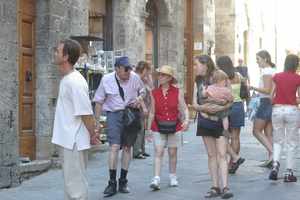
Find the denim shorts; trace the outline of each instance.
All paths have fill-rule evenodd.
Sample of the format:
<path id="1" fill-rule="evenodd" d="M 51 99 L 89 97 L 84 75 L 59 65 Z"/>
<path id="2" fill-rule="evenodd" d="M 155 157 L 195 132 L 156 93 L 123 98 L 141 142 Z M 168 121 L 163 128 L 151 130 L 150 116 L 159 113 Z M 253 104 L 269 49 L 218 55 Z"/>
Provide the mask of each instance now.
<path id="1" fill-rule="evenodd" d="M 115 112 L 107 112 L 107 139 L 110 145 L 116 144 L 121 145 L 121 136 L 124 129 L 123 120 L 124 111 L 119 111 Z"/>
<path id="2" fill-rule="evenodd" d="M 229 127 L 232 128 L 239 128 L 244 126 L 245 124 L 245 115 L 244 106 L 243 102 L 234 102 L 230 109 L 229 114 Z"/>
<path id="3" fill-rule="evenodd" d="M 255 116 L 255 119 L 259 119 L 267 121 L 271 121 L 272 117 L 272 106 L 271 99 L 269 98 L 260 98 L 260 103 Z"/>
<path id="4" fill-rule="evenodd" d="M 133 146 L 136 140 L 138 132 L 140 131 L 141 126 L 138 126 L 138 122 L 139 124 L 140 122 L 139 112 L 135 111 L 132 111 L 135 116 L 135 120 L 132 125 L 128 126 L 125 127 L 124 122 L 124 110 L 119 110 L 121 111 L 111 112 L 107 112 L 107 139 L 110 145 L 117 144 L 123 146 Z"/>

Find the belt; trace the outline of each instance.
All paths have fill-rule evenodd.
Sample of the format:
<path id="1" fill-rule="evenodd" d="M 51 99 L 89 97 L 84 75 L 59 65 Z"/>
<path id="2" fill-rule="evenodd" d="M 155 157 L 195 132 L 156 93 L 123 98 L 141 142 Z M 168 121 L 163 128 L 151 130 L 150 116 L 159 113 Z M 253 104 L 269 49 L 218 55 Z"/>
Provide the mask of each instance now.
<path id="1" fill-rule="evenodd" d="M 128 108 L 133 111 L 138 112 L 140 111 L 139 108 L 137 108 L 128 106 L 125 108 Z"/>
<path id="2" fill-rule="evenodd" d="M 124 110 L 122 108 L 121 110 L 109 111 L 105 111 L 109 113 L 114 113 L 123 112 Z"/>
<path id="3" fill-rule="evenodd" d="M 141 111 L 138 109 L 140 108 L 136 108 L 127 106 L 126 108 L 130 108 L 130 110 L 137 112 Z M 123 109 L 119 109 L 121 110 L 107 111 L 105 112 L 112 113 L 122 112 L 125 110 Z"/>
<path id="4" fill-rule="evenodd" d="M 209 115 L 206 113 L 201 112 L 201 114 L 204 118 L 209 119 L 214 121 L 218 121 L 219 120 L 217 116 L 213 116 Z"/>

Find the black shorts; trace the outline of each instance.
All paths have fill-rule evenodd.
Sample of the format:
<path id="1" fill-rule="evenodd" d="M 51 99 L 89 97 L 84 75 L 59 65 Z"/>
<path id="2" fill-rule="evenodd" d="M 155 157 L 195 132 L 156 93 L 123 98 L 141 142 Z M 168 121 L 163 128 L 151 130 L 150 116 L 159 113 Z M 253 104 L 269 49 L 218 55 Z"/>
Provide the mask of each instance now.
<path id="1" fill-rule="evenodd" d="M 198 114 L 197 132 L 196 136 L 209 136 L 213 137 L 218 138 L 221 136 L 223 136 L 223 127 L 222 122 L 221 120 L 217 121 L 213 121 L 208 119 L 203 118 L 199 112 Z"/>
<path id="2" fill-rule="evenodd" d="M 223 130 L 221 129 L 209 129 L 198 127 L 197 130 L 197 134 L 195 135 L 200 136 L 210 136 L 215 138 L 219 138 L 219 137 L 223 136 Z"/>

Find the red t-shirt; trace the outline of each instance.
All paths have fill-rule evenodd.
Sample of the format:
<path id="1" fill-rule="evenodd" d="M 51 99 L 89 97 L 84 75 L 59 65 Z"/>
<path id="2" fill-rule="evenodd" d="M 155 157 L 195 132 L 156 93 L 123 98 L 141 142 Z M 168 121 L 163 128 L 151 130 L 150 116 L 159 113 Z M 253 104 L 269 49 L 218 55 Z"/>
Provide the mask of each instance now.
<path id="1" fill-rule="evenodd" d="M 300 85 L 300 75 L 297 74 L 293 72 L 280 72 L 282 73 L 278 73 L 273 76 L 273 81 L 274 81 L 276 85 L 275 92 L 275 96 L 273 99 L 273 104 L 295 105 L 296 105 L 296 95 L 297 89 Z"/>
<path id="2" fill-rule="evenodd" d="M 179 97 L 179 90 L 178 88 L 173 86 L 174 85 L 170 85 L 166 96 L 164 96 L 161 87 L 154 89 L 152 92 L 153 97 L 155 102 L 155 120 L 153 120 L 151 127 L 152 132 L 153 131 L 158 131 L 156 120 L 169 121 L 177 121 L 176 131 L 180 131 L 182 129 L 182 125 L 179 120 L 178 118 L 179 112 L 178 108 L 179 102 L 178 95 Z"/>

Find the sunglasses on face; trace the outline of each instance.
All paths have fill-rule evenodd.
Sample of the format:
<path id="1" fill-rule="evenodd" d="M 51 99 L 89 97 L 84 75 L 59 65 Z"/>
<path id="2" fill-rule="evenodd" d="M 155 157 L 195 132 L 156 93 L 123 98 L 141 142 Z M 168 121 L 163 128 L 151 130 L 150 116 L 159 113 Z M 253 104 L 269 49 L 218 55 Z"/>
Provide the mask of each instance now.
<path id="1" fill-rule="evenodd" d="M 125 69 L 124 67 L 124 71 L 127 72 L 131 71 L 131 68 L 126 67 Z"/>

